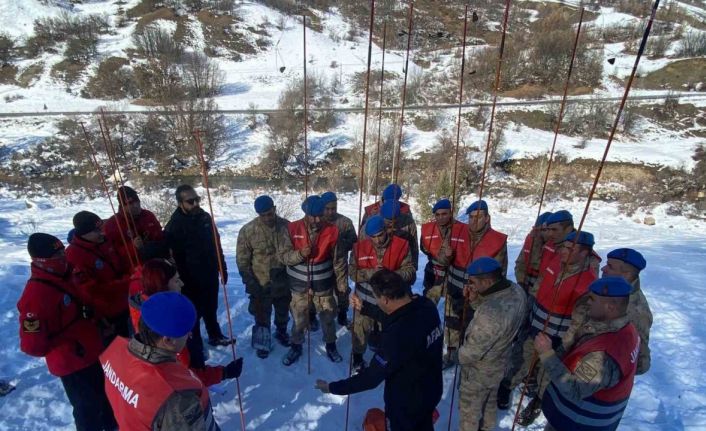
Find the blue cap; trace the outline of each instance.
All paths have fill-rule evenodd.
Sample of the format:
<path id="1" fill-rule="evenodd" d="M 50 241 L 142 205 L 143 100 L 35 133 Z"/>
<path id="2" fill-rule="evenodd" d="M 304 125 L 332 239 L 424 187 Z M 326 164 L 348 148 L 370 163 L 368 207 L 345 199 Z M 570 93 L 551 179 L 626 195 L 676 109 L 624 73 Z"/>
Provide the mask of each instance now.
<path id="1" fill-rule="evenodd" d="M 309 216 L 318 217 L 323 215 L 325 206 L 320 196 L 316 195 L 311 195 L 303 202 L 301 207 L 304 213 Z"/>
<path id="2" fill-rule="evenodd" d="M 539 226 L 543 225 L 552 214 L 551 212 L 545 212 L 538 216 L 538 217 L 536 221 L 535 226 Z"/>
<path id="3" fill-rule="evenodd" d="M 365 225 L 365 232 L 368 237 L 371 237 L 377 235 L 385 229 L 385 225 L 383 217 L 379 215 L 374 215 L 368 219 Z"/>
<path id="4" fill-rule="evenodd" d="M 551 214 L 546 220 L 546 224 L 548 225 L 565 221 L 571 221 L 573 224 L 573 216 L 569 211 L 565 210 L 561 210 Z"/>
<path id="5" fill-rule="evenodd" d="M 590 233 L 585 231 L 581 231 L 578 238 L 576 241 L 577 244 L 593 247 L 595 243 L 594 236 Z M 568 241 L 573 242 L 576 237 L 576 231 L 572 231 L 574 232 L 569 233 L 564 240 L 565 242 Z"/>
<path id="6" fill-rule="evenodd" d="M 382 201 L 395 200 L 399 200 L 402 195 L 402 190 L 400 186 L 394 183 L 392 183 L 385 188 L 382 193 Z"/>
<path id="7" fill-rule="evenodd" d="M 432 211 L 434 214 L 437 210 L 444 209 L 451 209 L 451 203 L 449 199 L 444 198 L 437 201 L 435 205 L 433 206 Z"/>
<path id="8" fill-rule="evenodd" d="M 335 193 L 331 191 L 328 191 L 321 194 L 321 199 L 325 205 L 329 204 L 327 203 L 335 202 L 337 201 L 337 197 Z"/>
<path id="9" fill-rule="evenodd" d="M 646 261 L 642 254 L 633 249 L 627 248 L 620 248 L 610 252 L 607 257 L 611 259 L 615 259 L 620 260 L 631 265 L 640 271 L 642 271 L 646 266 Z"/>
<path id="10" fill-rule="evenodd" d="M 466 273 L 472 276 L 477 276 L 489 273 L 496 271 L 501 268 L 500 263 L 496 260 L 492 258 L 488 257 L 480 257 L 472 262 L 467 268 Z"/>
<path id="11" fill-rule="evenodd" d="M 399 201 L 393 200 L 385 200 L 380 209 L 380 213 L 384 219 L 392 219 L 400 217 L 400 205 Z"/>
<path id="12" fill-rule="evenodd" d="M 480 210 L 488 212 L 488 206 L 485 200 L 481 200 L 477 201 L 474 201 L 467 209 L 465 214 L 469 214 L 474 211 Z"/>
<path id="13" fill-rule="evenodd" d="M 590 291 L 599 296 L 610 297 L 625 297 L 629 296 L 632 290 L 632 286 L 625 281 L 622 277 L 606 277 L 596 280 L 590 284 L 589 289 Z"/>
<path id="14" fill-rule="evenodd" d="M 73 228 L 68 232 L 67 237 L 67 243 L 71 243 L 75 235 L 75 228 Z"/>
<path id="15" fill-rule="evenodd" d="M 190 300 L 185 296 L 179 293 L 170 291 L 168 292 L 160 292 L 152 295 L 142 304 L 141 311 L 141 316 L 145 324 L 153 331 L 162 336 L 173 338 L 179 338 L 184 336 L 192 330 L 196 321 L 196 310 Z"/>
<path id="16" fill-rule="evenodd" d="M 274 203 L 271 197 L 267 195 L 261 195 L 255 199 L 254 204 L 255 211 L 259 214 L 269 211 L 270 209 L 274 207 Z"/>

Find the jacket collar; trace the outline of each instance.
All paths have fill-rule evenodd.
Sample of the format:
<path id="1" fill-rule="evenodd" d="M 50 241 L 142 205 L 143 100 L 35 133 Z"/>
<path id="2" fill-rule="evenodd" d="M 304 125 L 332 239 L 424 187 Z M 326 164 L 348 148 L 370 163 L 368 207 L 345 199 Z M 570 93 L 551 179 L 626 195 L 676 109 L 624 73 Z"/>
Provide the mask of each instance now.
<path id="1" fill-rule="evenodd" d="M 176 362 L 176 353 L 145 344 L 141 341 L 139 333 L 129 340 L 128 350 L 137 357 L 147 362 L 154 364 L 169 362 Z"/>

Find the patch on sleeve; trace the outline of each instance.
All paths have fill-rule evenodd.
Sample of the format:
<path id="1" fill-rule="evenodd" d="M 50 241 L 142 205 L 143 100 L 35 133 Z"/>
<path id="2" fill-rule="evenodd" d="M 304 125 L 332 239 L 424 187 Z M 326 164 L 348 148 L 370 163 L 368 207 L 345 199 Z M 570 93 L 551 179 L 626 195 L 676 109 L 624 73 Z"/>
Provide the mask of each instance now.
<path id="1" fill-rule="evenodd" d="M 30 333 L 34 333 L 39 332 L 40 328 L 40 324 L 39 320 L 33 319 L 32 319 L 28 317 L 23 320 L 22 327 L 24 332 Z"/>
<path id="2" fill-rule="evenodd" d="M 598 373 L 596 369 L 588 363 L 585 362 L 580 364 L 574 372 L 575 375 L 581 380 L 587 383 L 593 380 Z"/>
<path id="3" fill-rule="evenodd" d="M 386 366 L 388 362 L 383 358 L 379 355 L 377 353 L 374 357 L 374 358 L 382 367 L 386 367 Z"/>

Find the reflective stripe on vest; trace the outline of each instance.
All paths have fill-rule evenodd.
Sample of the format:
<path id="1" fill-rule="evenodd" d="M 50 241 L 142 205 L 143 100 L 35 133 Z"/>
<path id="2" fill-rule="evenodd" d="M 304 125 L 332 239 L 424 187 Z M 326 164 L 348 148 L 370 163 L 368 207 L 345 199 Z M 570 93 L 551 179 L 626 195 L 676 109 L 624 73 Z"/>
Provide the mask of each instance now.
<path id="1" fill-rule="evenodd" d="M 409 252 L 409 242 L 397 236 L 393 236 L 383 256 L 383 261 L 381 266 L 391 271 L 397 271 L 401 266 L 404 259 Z M 354 244 L 353 251 L 358 269 L 372 269 L 378 267 L 378 262 L 377 253 L 370 238 L 367 238 Z M 373 305 L 378 306 L 373 294 L 372 288 L 368 282 L 358 282 L 356 285 L 356 292 L 361 299 Z"/>
<path id="2" fill-rule="evenodd" d="M 290 283 L 292 290 L 299 292 L 306 292 L 307 282 L 310 282 L 313 290 L 319 292 L 328 290 L 332 288 L 332 282 L 335 282 L 332 259 L 319 264 L 309 265 L 309 271 L 306 264 L 299 264 L 287 267 L 286 271 L 290 278 Z"/>
<path id="3" fill-rule="evenodd" d="M 162 406 L 174 392 L 192 390 L 199 395 L 207 430 L 219 430 L 211 413 L 208 391 L 194 374 L 183 365 L 177 362 L 169 362 L 153 364 L 143 360 L 128 352 L 128 340 L 118 336 L 100 356 L 100 361 L 105 377 L 105 391 L 120 429 L 131 430 L 151 430 L 154 419 Z"/>
<path id="4" fill-rule="evenodd" d="M 571 314 L 566 315 L 550 314 L 547 313 L 546 309 L 535 301 L 533 306 L 531 323 L 532 329 L 531 328 L 532 334 L 543 331 L 550 337 L 560 337 L 564 335 L 568 329 L 571 323 Z M 545 330 L 544 323 L 547 318 L 549 316 Z"/>
<path id="5" fill-rule="evenodd" d="M 335 275 L 333 269 L 333 256 L 339 233 L 338 229 L 335 225 L 323 222 L 319 231 L 315 238 L 315 243 L 311 244 L 312 254 L 308 260 L 297 265 L 287 266 L 286 271 L 289 277 L 291 289 L 296 292 L 306 292 L 308 288 L 307 283 L 311 283 L 311 289 L 317 292 L 323 292 L 333 288 L 335 284 Z M 294 250 L 300 250 L 310 245 L 309 233 L 303 219 L 289 223 L 288 229 Z"/>
<path id="6" fill-rule="evenodd" d="M 562 361 L 571 372 L 575 370 L 584 356 L 590 352 L 603 351 L 614 360 L 621 370 L 621 378 L 616 385 L 598 391 L 591 396 L 577 403 L 564 396 L 553 383 L 548 386 L 541 406 L 545 416 L 551 425 L 557 429 L 568 429 L 582 431 L 611 431 L 617 429 L 627 404 L 632 388 L 637 365 L 640 341 L 637 332 L 632 324 L 628 324 L 618 331 L 602 334 L 580 343 L 565 355 Z"/>

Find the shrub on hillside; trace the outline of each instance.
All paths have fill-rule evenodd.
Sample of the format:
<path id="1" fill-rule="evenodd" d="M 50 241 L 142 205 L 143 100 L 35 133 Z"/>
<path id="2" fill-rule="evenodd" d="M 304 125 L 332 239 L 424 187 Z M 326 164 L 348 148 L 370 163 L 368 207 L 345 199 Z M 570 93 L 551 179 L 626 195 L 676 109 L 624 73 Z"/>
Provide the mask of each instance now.
<path id="1" fill-rule="evenodd" d="M 85 89 L 85 96 L 94 98 L 118 100 L 128 97 L 138 97 L 138 90 L 131 69 L 127 66 L 130 62 L 126 59 L 118 57 L 109 57 L 101 62 L 96 73 L 88 83 Z"/>
<path id="2" fill-rule="evenodd" d="M 133 34 L 133 40 L 138 54 L 148 59 L 154 59 L 161 62 L 172 63 L 178 63 L 184 53 L 184 49 L 181 43 L 173 37 L 171 33 L 160 27 L 155 25 L 149 25 L 141 32 Z"/>
<path id="3" fill-rule="evenodd" d="M 9 64 L 13 60 L 15 53 L 15 42 L 13 38 L 9 35 L 0 32 L 0 67 Z"/>

